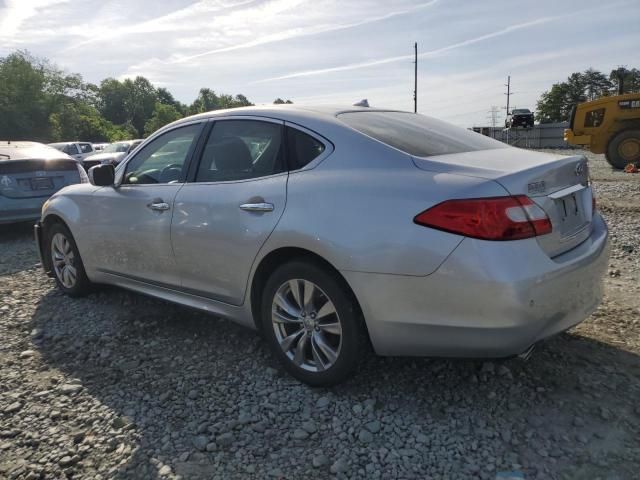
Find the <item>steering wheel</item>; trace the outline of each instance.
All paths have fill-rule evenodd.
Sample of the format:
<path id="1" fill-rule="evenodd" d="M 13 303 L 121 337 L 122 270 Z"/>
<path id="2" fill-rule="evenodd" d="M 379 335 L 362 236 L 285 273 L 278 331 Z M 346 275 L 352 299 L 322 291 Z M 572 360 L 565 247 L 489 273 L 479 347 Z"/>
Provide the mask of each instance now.
<path id="1" fill-rule="evenodd" d="M 165 182 L 166 177 L 173 177 L 170 181 L 176 181 L 180 175 L 182 171 L 182 164 L 169 164 L 161 170 L 160 176 L 161 182 Z"/>

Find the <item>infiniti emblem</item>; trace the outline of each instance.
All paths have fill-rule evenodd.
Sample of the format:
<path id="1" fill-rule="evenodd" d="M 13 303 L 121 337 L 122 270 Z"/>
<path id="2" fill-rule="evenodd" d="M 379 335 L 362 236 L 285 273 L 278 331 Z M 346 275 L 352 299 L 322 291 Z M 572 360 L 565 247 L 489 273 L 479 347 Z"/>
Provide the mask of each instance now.
<path id="1" fill-rule="evenodd" d="M 585 162 L 581 162 L 576 165 L 574 172 L 576 176 L 581 176 L 584 174 L 586 166 L 586 164 Z"/>

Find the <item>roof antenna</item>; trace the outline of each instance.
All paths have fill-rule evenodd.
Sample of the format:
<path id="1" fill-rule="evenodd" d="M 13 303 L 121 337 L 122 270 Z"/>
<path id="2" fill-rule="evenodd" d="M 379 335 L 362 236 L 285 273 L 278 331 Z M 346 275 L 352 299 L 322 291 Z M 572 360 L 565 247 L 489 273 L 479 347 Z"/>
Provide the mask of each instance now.
<path id="1" fill-rule="evenodd" d="M 370 106 L 367 99 L 362 99 L 362 100 L 354 104 L 353 105 L 353 106 L 362 107 L 370 107 Z"/>

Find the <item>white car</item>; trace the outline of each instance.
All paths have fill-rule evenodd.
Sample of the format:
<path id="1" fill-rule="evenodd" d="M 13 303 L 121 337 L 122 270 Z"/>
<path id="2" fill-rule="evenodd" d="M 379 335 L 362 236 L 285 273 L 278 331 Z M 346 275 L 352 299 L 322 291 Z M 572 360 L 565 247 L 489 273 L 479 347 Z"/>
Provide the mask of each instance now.
<path id="1" fill-rule="evenodd" d="M 88 142 L 59 142 L 57 143 L 52 143 L 48 144 L 48 145 L 57 149 L 77 160 L 83 161 L 87 157 L 96 153 L 92 144 Z"/>

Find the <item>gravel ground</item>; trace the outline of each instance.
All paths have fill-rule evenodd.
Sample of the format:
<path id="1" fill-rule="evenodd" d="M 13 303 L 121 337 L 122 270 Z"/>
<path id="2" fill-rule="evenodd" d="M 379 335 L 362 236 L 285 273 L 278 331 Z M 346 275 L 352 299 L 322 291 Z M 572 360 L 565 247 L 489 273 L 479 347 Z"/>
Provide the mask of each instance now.
<path id="1" fill-rule="evenodd" d="M 601 156 L 590 156 L 600 206 L 611 226 L 613 250 L 604 303 L 588 321 L 545 344 L 527 363 L 517 359 L 492 362 L 421 359 L 372 358 L 356 378 L 335 389 L 312 389 L 279 372 L 262 341 L 252 332 L 204 314 L 109 287 L 82 300 L 63 297 L 39 269 L 29 226 L 5 228 L 0 232 L 0 293 L 0 478 L 188 479 L 265 478 L 496 479 L 503 472 L 521 472 L 526 479 L 637 479 L 640 464 L 640 176 L 611 171 Z"/>

